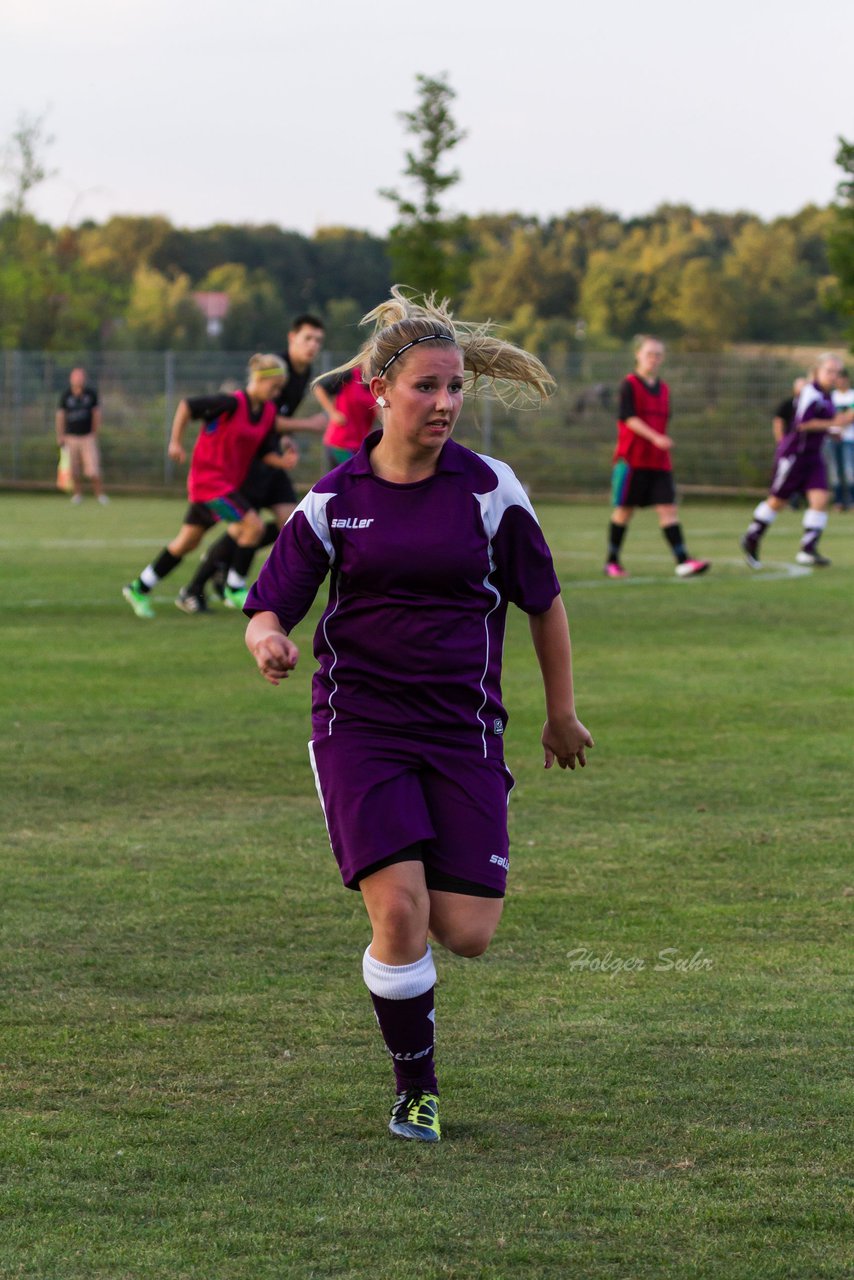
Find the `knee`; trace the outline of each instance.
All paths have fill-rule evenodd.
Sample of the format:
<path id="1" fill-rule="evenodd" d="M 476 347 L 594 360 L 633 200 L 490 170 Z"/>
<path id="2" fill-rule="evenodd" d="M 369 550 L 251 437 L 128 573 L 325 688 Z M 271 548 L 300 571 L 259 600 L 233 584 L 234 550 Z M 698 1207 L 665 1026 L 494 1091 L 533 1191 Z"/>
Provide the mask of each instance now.
<path id="1" fill-rule="evenodd" d="M 451 930 L 441 930 L 431 929 L 433 935 L 439 943 L 454 954 L 466 958 L 475 958 L 485 953 L 488 948 L 494 933 L 494 929 L 474 926 L 458 928 Z"/>
<path id="2" fill-rule="evenodd" d="M 248 512 L 241 522 L 238 540 L 241 545 L 248 546 L 253 546 L 261 539 L 264 529 L 264 525 L 259 515 L 254 512 Z"/>
<path id="3" fill-rule="evenodd" d="M 372 912 L 372 922 L 375 934 L 381 935 L 387 942 L 402 943 L 424 929 L 424 906 L 415 895 L 403 889 L 396 889 L 383 897 L 382 901 L 376 904 Z"/>
<path id="4" fill-rule="evenodd" d="M 194 549 L 200 543 L 204 530 L 195 526 L 185 526 L 174 540 L 167 545 L 167 550 L 174 556 L 182 558 Z"/>

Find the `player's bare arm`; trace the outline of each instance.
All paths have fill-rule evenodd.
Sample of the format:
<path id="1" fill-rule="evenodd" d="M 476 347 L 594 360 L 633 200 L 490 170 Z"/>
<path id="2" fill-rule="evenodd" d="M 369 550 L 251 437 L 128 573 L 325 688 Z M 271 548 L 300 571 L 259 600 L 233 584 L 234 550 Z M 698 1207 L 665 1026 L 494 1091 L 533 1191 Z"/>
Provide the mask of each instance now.
<path id="1" fill-rule="evenodd" d="M 335 408 L 333 400 L 321 385 L 316 385 L 313 390 L 313 393 L 321 405 L 324 412 L 332 422 L 340 425 L 346 422 L 346 416 Z"/>
<path id="2" fill-rule="evenodd" d="M 586 764 L 586 749 L 594 747 L 593 738 L 575 713 L 569 626 L 562 599 L 558 595 L 545 613 L 530 616 L 529 621 L 532 639 L 543 679 L 547 716 L 542 735 L 545 768 L 551 768 L 556 760 L 561 768 L 574 769 L 577 763 L 583 768 Z"/>
<path id="3" fill-rule="evenodd" d="M 274 613 L 266 611 L 255 614 L 248 624 L 245 637 L 247 647 L 254 657 L 260 673 L 269 682 L 277 686 L 296 666 L 299 656 L 299 650 L 291 640 Z"/>
<path id="4" fill-rule="evenodd" d="M 276 469 L 287 471 L 292 470 L 298 460 L 298 455 L 296 443 L 288 437 L 282 437 L 282 452 L 271 451 L 262 455 L 260 460 L 266 465 Z"/>
<path id="5" fill-rule="evenodd" d="M 186 461 L 187 455 L 182 443 L 183 436 L 187 426 L 191 419 L 190 409 L 186 400 L 182 400 L 177 407 L 173 420 L 168 448 L 168 455 L 172 460 L 182 463 Z"/>
<path id="6" fill-rule="evenodd" d="M 851 415 L 840 414 L 832 419 L 823 418 L 814 418 L 798 424 L 797 430 L 802 433 L 829 432 L 833 434 L 837 432 L 852 419 Z"/>
<path id="7" fill-rule="evenodd" d="M 800 429 L 805 431 L 814 430 L 821 430 L 823 426 L 831 436 L 837 437 L 841 435 L 843 430 L 854 421 L 854 409 L 839 412 L 832 420 L 813 420 L 801 425 Z"/>
<path id="8" fill-rule="evenodd" d="M 320 412 L 307 418 L 276 418 L 276 429 L 282 431 L 298 431 L 320 433 L 325 431 L 328 419 L 325 413 Z M 285 424 L 281 428 L 278 424 L 280 420 Z"/>
<path id="9" fill-rule="evenodd" d="M 637 416 L 633 416 L 625 420 L 625 424 L 628 428 L 660 449 L 670 449 L 674 445 L 671 436 L 658 432 Z"/>

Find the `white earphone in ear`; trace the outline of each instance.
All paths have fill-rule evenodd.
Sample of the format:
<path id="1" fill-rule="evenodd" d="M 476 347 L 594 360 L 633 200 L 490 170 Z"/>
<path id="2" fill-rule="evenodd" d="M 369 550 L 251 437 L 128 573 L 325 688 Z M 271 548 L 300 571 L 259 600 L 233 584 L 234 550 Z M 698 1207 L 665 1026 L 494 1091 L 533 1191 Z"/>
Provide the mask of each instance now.
<path id="1" fill-rule="evenodd" d="M 383 396 L 379 396 L 376 401 L 377 405 L 383 408 L 387 407 L 387 403 Z"/>

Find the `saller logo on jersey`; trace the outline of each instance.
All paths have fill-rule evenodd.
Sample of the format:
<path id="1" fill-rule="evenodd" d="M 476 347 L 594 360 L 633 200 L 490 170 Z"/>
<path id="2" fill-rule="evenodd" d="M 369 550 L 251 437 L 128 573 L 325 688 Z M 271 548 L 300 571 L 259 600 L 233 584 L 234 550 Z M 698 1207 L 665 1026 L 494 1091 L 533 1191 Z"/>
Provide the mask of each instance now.
<path id="1" fill-rule="evenodd" d="M 368 527 L 374 522 L 374 518 L 365 518 L 350 517 L 346 518 L 333 518 L 331 522 L 331 527 L 345 529 L 359 529 Z"/>

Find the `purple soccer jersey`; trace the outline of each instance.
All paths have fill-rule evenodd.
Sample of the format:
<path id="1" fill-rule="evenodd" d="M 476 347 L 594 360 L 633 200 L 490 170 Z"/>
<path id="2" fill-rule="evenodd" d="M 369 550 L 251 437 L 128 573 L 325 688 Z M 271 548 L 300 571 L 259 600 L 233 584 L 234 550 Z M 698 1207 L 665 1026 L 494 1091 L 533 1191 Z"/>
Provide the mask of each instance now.
<path id="1" fill-rule="evenodd" d="M 827 488 L 827 474 L 823 456 L 823 448 L 826 432 L 821 430 L 806 432 L 798 430 L 799 425 L 808 421 L 833 419 L 836 412 L 831 395 L 812 382 L 804 387 L 799 397 L 792 427 L 776 448 L 770 492 L 774 496 L 784 500 L 798 493 Z"/>
<path id="2" fill-rule="evenodd" d="M 440 454 L 436 474 L 415 484 L 394 484 L 378 478 L 371 469 L 370 452 L 381 436 L 374 432 L 354 457 L 328 474 L 311 489 L 286 524 L 247 599 L 246 612 L 272 611 L 289 633 L 303 618 L 327 574 L 331 574 L 328 603 L 314 637 L 314 652 L 319 665 L 313 681 L 313 738 L 319 739 L 348 724 L 477 741 L 483 755 L 499 760 L 507 714 L 501 700 L 500 675 L 507 604 L 512 602 L 531 615 L 546 612 L 560 591 L 550 553 L 523 488 L 507 464 L 477 454 L 449 439 Z"/>

